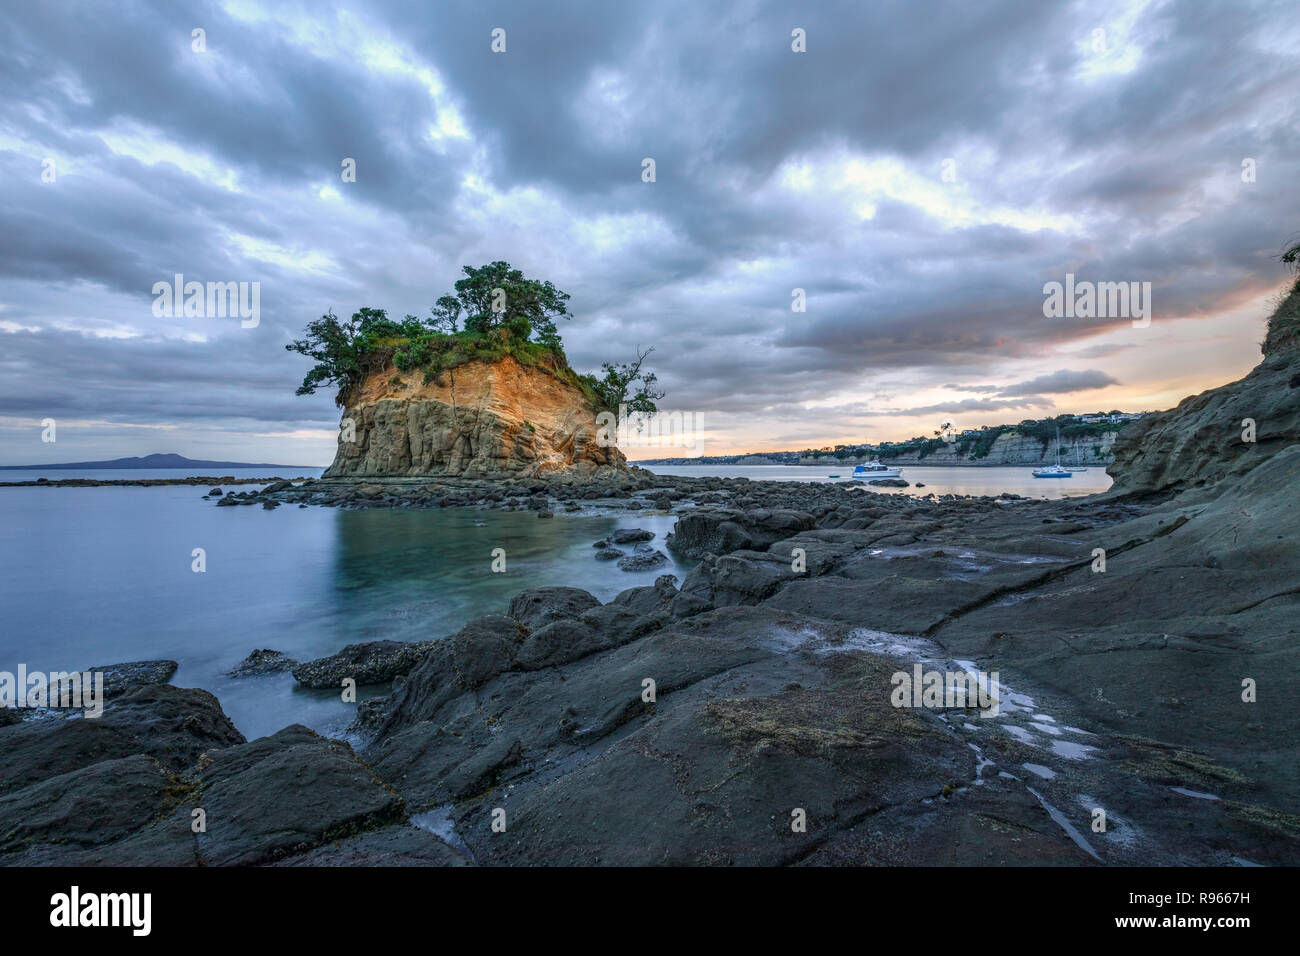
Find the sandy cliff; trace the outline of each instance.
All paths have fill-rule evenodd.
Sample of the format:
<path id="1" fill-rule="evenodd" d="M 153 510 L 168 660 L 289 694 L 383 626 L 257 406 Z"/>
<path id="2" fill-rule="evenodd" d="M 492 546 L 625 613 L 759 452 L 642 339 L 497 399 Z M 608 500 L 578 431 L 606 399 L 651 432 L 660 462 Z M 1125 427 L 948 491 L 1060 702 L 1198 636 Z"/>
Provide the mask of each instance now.
<path id="1" fill-rule="evenodd" d="M 333 465 L 325 472 L 325 477 L 444 476 L 485 477 L 527 476 L 567 471 L 589 476 L 625 469 L 625 458 L 616 447 L 602 447 L 597 439 L 596 410 L 576 387 L 539 368 L 523 366 L 509 356 L 495 363 L 472 362 L 444 373 L 441 384 L 424 382 L 420 371 L 401 373 L 391 366 L 371 375 L 349 396 L 342 418 L 354 422 L 355 441 L 347 442 L 344 428 Z"/>

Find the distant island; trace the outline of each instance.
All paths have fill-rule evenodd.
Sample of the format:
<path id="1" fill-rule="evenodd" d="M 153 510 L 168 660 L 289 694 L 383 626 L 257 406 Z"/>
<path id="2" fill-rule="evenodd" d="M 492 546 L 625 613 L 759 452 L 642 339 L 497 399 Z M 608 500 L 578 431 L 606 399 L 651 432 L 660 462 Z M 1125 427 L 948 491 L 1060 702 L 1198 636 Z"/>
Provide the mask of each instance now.
<path id="1" fill-rule="evenodd" d="M 0 470 L 55 470 L 78 469 L 139 469 L 250 468 L 297 469 L 319 467 L 261 463 L 250 463 L 188 459 L 178 454 L 152 454 L 141 457 L 130 457 L 111 460 L 46 464 L 0 466 Z"/>
<path id="2" fill-rule="evenodd" d="M 991 465 L 1033 465 L 1055 456 L 1058 434 L 1062 456 L 1069 464 L 1110 464 L 1114 440 L 1122 428 L 1146 414 L 1116 411 L 1087 414 L 1068 414 L 1010 424 L 958 430 L 946 421 L 930 437 L 919 436 L 900 442 L 845 444 L 816 448 L 688 458 L 638 459 L 630 463 L 642 467 L 660 465 L 775 465 L 836 466 L 856 465 L 874 457 L 886 464 Z"/>

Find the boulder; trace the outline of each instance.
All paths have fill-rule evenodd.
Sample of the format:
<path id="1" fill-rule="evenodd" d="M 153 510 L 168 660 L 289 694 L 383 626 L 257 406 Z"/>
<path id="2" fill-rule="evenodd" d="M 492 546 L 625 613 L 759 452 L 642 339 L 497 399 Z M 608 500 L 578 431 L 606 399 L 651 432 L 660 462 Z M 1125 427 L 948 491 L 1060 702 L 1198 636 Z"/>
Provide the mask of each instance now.
<path id="1" fill-rule="evenodd" d="M 601 602 L 587 591 L 571 587 L 545 587 L 531 589 L 521 592 L 512 599 L 506 615 L 528 628 L 536 628 L 555 621 L 575 619 L 591 608 L 600 606 Z"/>
<path id="2" fill-rule="evenodd" d="M 326 739 L 299 725 L 293 725 L 271 736 L 211 753 L 194 772 L 200 788 L 197 800 L 207 814 L 207 831 L 196 835 L 198 857 L 204 865 L 248 865 L 264 863 L 362 832 L 406 819 L 405 803 L 381 783 L 344 742 Z"/>
<path id="3" fill-rule="evenodd" d="M 772 543 L 816 527 L 812 514 L 788 509 L 757 509 L 749 510 L 709 508 L 690 512 L 679 518 L 673 531 L 667 538 L 668 547 L 684 557 L 698 559 L 708 552 L 719 555 L 740 550 L 765 551 Z"/>
<path id="4" fill-rule="evenodd" d="M 246 658 L 228 672 L 229 676 L 236 678 L 243 678 L 281 672 L 298 666 L 299 662 L 280 651 L 271 649 L 255 649 Z"/>
<path id="5" fill-rule="evenodd" d="M 622 571 L 637 572 L 652 570 L 668 563 L 668 559 L 666 555 L 655 549 L 651 549 L 643 551 L 639 550 L 632 554 L 621 557 L 618 561 L 618 566 Z"/>

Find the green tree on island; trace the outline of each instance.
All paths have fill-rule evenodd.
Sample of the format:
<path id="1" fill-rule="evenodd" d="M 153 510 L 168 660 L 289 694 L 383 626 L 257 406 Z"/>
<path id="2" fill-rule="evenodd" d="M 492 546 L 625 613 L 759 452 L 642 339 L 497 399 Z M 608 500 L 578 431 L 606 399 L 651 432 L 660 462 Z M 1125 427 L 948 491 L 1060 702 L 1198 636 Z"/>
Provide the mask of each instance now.
<path id="1" fill-rule="evenodd" d="M 652 414 L 657 412 L 657 400 L 663 397 L 665 393 L 657 389 L 657 375 L 652 372 L 642 372 L 644 359 L 653 351 L 653 347 L 642 352 L 638 346 L 636 362 L 615 364 L 606 362 L 602 364 L 603 377 L 599 380 L 589 375 L 580 377 L 587 380 L 600 397 L 600 404 L 606 410 L 617 412 L 622 405 L 630 412 Z"/>
<path id="2" fill-rule="evenodd" d="M 555 319 L 570 317 L 566 304 L 571 297 L 548 281 L 531 280 L 502 260 L 479 267 L 463 266 L 464 277 L 454 283 L 454 292 L 438 297 L 425 320 L 409 314 L 399 321 L 389 319 L 385 310 L 363 307 L 344 322 L 331 311 L 308 324 L 304 336 L 285 347 L 315 361 L 295 394 L 314 394 L 319 387 L 335 386 L 337 404 L 345 405 L 350 392 L 369 375 L 392 363 L 400 372 L 422 371 L 426 382 L 440 382 L 445 372 L 474 361 L 495 362 L 509 355 L 523 365 L 538 368 L 580 389 L 597 410 L 617 412 L 621 403 L 631 412 L 654 413 L 664 393 L 657 388 L 657 375 L 641 368 L 651 349 L 638 352 L 632 363 L 602 363 L 602 376 L 575 373 L 568 365 Z"/>

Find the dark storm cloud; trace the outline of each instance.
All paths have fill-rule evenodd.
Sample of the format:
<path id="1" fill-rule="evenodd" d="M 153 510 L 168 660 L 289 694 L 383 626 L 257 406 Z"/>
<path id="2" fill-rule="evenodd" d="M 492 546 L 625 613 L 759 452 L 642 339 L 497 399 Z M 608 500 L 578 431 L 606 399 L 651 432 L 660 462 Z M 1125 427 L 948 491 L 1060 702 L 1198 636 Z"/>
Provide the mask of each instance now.
<path id="1" fill-rule="evenodd" d="M 1119 384 L 1108 371 L 1051 371 L 1073 358 L 1121 358 L 1144 339 L 1087 343 L 1127 322 L 1044 319 L 1042 284 L 1065 278 L 1151 282 L 1155 322 L 1202 318 L 1245 305 L 1283 280 L 1273 256 L 1300 219 L 1297 30 L 1289 3 L 1104 4 L 841 2 L 793 12 L 783 3 L 456 3 L 260 4 L 247 0 L 186 6 L 138 0 L 122 4 L 27 3 L 0 10 L 0 173 L 6 185 L 0 227 L 0 417 L 56 416 L 126 422 L 211 422 L 228 429 L 328 427 L 337 414 L 328 395 L 293 397 L 307 363 L 282 347 L 326 307 L 345 315 L 364 304 L 422 315 L 465 265 L 502 257 L 569 290 L 576 318 L 563 329 L 572 364 L 586 370 L 649 345 L 672 407 L 709 410 L 721 431 L 826 423 L 825 403 L 893 375 L 889 401 L 833 405 L 853 428 L 865 417 L 1016 411 L 1080 390 Z M 178 271 L 195 280 L 262 282 L 261 325 L 153 318 L 150 287 Z M 1019 384 L 992 386 L 977 398 L 909 403 L 908 390 L 999 377 Z M 807 54 L 790 52 L 792 28 L 807 30 Z M 490 53 L 491 29 L 506 29 L 507 53 Z M 656 159 L 657 182 L 641 182 L 642 158 Z M 340 181 L 343 158 L 357 160 L 357 182 Z M 793 288 L 806 290 L 807 312 L 790 311 Z M 191 50 L 193 28 L 206 30 L 207 54 Z M 43 158 L 56 160 L 57 181 L 41 182 Z M 1244 158 L 1256 164 L 1257 182 L 1241 182 Z M 939 178 L 946 159 L 955 160 L 956 183 Z M 1106 50 L 1088 46 L 1102 28 Z"/>
<path id="2" fill-rule="evenodd" d="M 1119 383 L 1115 378 L 1099 370 L 1067 370 L 1063 369 L 1058 371 L 1033 378 L 1033 379 L 996 389 L 997 395 L 1001 397 L 1068 393 L 1085 390 L 1101 388 Z"/>
<path id="3" fill-rule="evenodd" d="M 1051 408 L 1053 404 L 1051 399 L 1041 396 L 1030 396 L 1018 399 L 969 399 L 940 403 L 903 410 L 882 413 L 890 416 L 944 414 L 957 414 L 971 412 L 989 412 L 1022 409 L 1036 409 Z"/>

